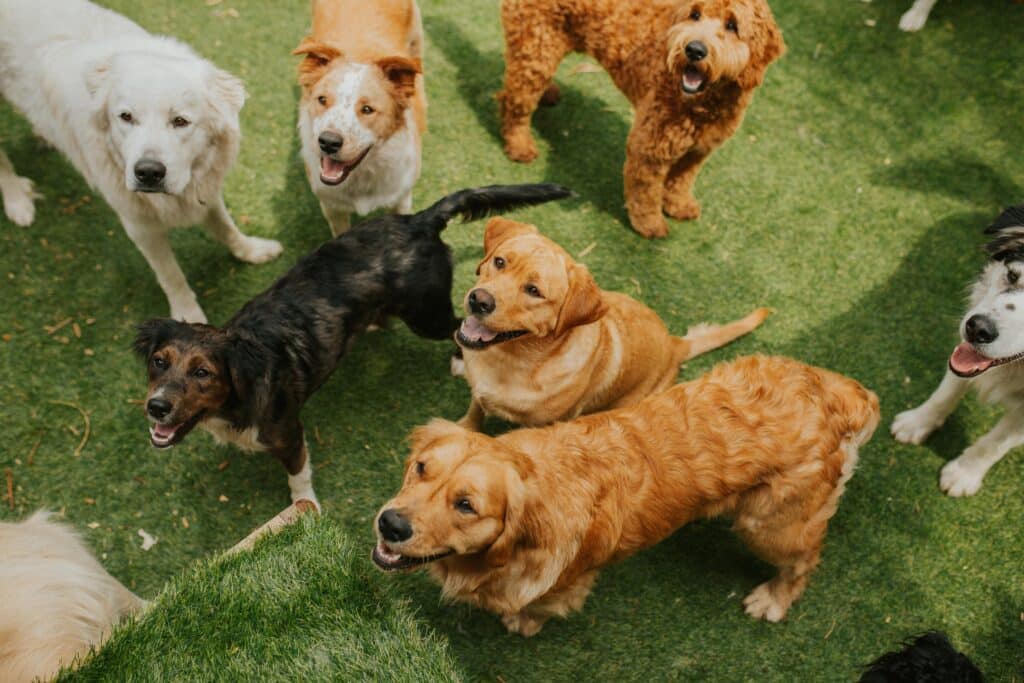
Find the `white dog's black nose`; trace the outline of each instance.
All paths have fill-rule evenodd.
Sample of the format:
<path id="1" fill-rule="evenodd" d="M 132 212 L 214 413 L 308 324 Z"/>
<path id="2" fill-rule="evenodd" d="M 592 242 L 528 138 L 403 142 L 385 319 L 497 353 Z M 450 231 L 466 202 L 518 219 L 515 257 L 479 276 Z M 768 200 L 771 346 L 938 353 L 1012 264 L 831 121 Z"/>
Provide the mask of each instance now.
<path id="1" fill-rule="evenodd" d="M 467 303 L 470 310 L 473 314 L 480 315 L 487 315 L 493 312 L 497 306 L 494 297 L 485 289 L 479 288 L 471 291 L 468 297 Z"/>
<path id="2" fill-rule="evenodd" d="M 327 131 L 318 136 L 318 143 L 319 147 L 324 154 L 333 154 L 340 150 L 343 144 L 343 139 L 338 133 Z"/>
<path id="3" fill-rule="evenodd" d="M 408 520 L 394 509 L 388 509 L 381 514 L 378 523 L 378 527 L 384 540 L 392 542 L 401 542 L 410 538 L 413 533 L 411 525 Z"/>
<path id="4" fill-rule="evenodd" d="M 148 401 L 146 405 L 147 413 L 155 419 L 161 419 L 170 413 L 173 407 L 169 401 L 158 398 L 153 398 Z"/>
<path id="5" fill-rule="evenodd" d="M 967 341 L 973 344 L 987 344 L 993 342 L 998 336 L 998 330 L 994 321 L 985 315 L 977 314 L 972 316 L 966 321 L 965 328 L 965 334 Z"/>
<path id="6" fill-rule="evenodd" d="M 685 48 L 685 53 L 688 59 L 693 62 L 697 62 L 703 60 L 708 54 L 708 50 L 706 46 L 703 42 L 695 40 L 687 44 Z"/>
<path id="7" fill-rule="evenodd" d="M 164 164 L 159 161 L 152 159 L 142 159 L 134 165 L 134 176 L 141 185 L 149 187 L 155 187 L 160 185 L 163 181 L 166 175 L 166 168 Z"/>

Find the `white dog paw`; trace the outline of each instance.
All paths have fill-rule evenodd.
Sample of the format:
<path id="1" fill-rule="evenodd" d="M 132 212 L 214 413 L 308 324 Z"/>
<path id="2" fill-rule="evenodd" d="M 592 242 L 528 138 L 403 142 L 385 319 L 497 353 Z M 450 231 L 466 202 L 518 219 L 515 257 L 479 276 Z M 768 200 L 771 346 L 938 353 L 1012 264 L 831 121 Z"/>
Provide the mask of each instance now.
<path id="1" fill-rule="evenodd" d="M 14 177 L 3 189 L 3 201 L 5 213 L 10 220 L 17 225 L 24 227 L 31 225 L 35 216 L 34 198 L 40 196 L 33 191 L 33 184 L 29 179 L 22 177 Z"/>
<path id="2" fill-rule="evenodd" d="M 894 438 L 901 443 L 920 445 L 941 423 L 928 411 L 919 406 L 918 408 L 900 413 L 894 419 L 890 430 Z"/>
<path id="3" fill-rule="evenodd" d="M 944 492 L 953 497 L 961 497 L 973 495 L 980 489 L 986 472 L 961 462 L 962 456 L 949 462 L 942 468 L 940 476 L 940 487 Z"/>
<path id="4" fill-rule="evenodd" d="M 171 307 L 171 318 L 185 322 L 192 323 L 207 323 L 207 319 L 203 311 L 193 297 L 191 301 L 172 302 Z"/>
<path id="5" fill-rule="evenodd" d="M 743 605 L 747 614 L 756 619 L 763 619 L 772 623 L 777 623 L 784 618 L 788 609 L 788 605 L 784 605 L 777 599 L 772 590 L 773 581 L 769 581 L 758 586 L 743 600 Z"/>
<path id="6" fill-rule="evenodd" d="M 233 255 L 240 260 L 253 264 L 260 264 L 268 262 L 279 256 L 283 251 L 283 247 L 278 241 L 274 240 L 249 236 L 233 251 Z"/>
<path id="7" fill-rule="evenodd" d="M 911 8 L 903 14 L 899 22 L 899 28 L 905 32 L 915 32 L 921 30 L 926 24 L 929 14 L 928 12 L 923 12 L 915 8 Z"/>

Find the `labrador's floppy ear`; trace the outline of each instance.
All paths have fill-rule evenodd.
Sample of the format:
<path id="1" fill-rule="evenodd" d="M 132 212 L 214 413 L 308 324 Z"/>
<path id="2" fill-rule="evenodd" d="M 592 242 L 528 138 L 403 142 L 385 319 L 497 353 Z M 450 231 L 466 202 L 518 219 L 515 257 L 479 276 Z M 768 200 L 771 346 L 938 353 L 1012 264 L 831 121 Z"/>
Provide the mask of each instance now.
<path id="1" fill-rule="evenodd" d="M 539 233 L 538 229 L 532 225 L 510 220 L 503 217 L 494 217 L 489 220 L 484 230 L 484 258 L 476 268 L 479 275 L 479 266 L 485 262 L 496 248 L 505 242 L 515 237 L 519 236 Z"/>
<path id="2" fill-rule="evenodd" d="M 607 311 L 608 307 L 602 292 L 586 266 L 578 263 L 571 263 L 568 268 L 569 287 L 557 320 L 553 335 L 557 337 L 572 328 L 594 322 L 601 318 Z"/>
<path id="3" fill-rule="evenodd" d="M 375 63 L 382 70 L 385 76 L 392 85 L 399 96 L 404 99 L 411 98 L 415 93 L 416 76 L 422 73 L 422 65 L 421 60 L 399 56 L 391 56 L 380 59 Z"/>
<path id="4" fill-rule="evenodd" d="M 317 40 L 310 36 L 306 36 L 292 52 L 293 55 L 305 55 L 305 59 L 301 61 L 298 67 L 298 81 L 302 87 L 307 88 L 316 83 L 322 76 L 330 62 L 342 56 L 340 49 Z"/>
<path id="5" fill-rule="evenodd" d="M 533 472 L 533 465 L 527 456 L 517 451 L 508 450 L 508 457 L 502 459 L 505 471 L 505 484 L 506 502 L 503 531 L 486 551 L 486 561 L 492 566 L 501 566 L 510 562 L 517 549 L 524 546 L 535 546 L 540 533 L 537 527 L 537 519 L 529 504 L 527 482 Z"/>
<path id="6" fill-rule="evenodd" d="M 442 438 L 468 432 L 468 430 L 451 421 L 439 418 L 434 418 L 424 425 L 414 428 L 410 435 L 411 447 L 411 453 L 417 453 L 423 451 Z"/>

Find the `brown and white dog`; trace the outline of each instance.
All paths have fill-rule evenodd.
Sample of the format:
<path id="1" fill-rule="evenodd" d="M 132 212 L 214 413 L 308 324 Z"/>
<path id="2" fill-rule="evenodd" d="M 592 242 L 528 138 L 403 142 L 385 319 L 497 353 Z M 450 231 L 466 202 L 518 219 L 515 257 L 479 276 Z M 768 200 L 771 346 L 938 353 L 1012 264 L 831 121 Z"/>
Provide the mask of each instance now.
<path id="1" fill-rule="evenodd" d="M 734 518 L 734 530 L 754 552 L 778 569 L 778 575 L 754 589 L 743 602 L 750 616 L 778 622 L 804 590 L 810 573 L 817 566 L 827 526 L 858 458 L 858 448 L 870 438 L 880 417 L 877 397 L 854 380 L 789 359 L 753 356 L 718 366 L 703 377 L 648 398 L 636 405 L 538 429 L 521 429 L 493 438 L 438 419 L 414 432 L 401 491 L 382 508 L 374 521 L 378 542 L 371 557 L 385 571 L 428 565 L 446 598 L 466 601 L 499 614 L 508 630 L 527 636 L 537 633 L 548 618 L 581 609 L 600 568 L 662 540 L 690 521 L 722 514 Z"/>
<path id="2" fill-rule="evenodd" d="M 506 40 L 504 89 L 498 95 L 501 108 L 501 130 L 508 158 L 527 163 L 538 155 L 530 130 L 531 117 L 543 95 L 546 101 L 558 100 L 552 79 L 559 64 L 569 52 L 584 52 L 597 59 L 635 108 L 634 123 L 628 137 L 624 172 L 626 204 L 633 229 L 645 237 L 663 237 L 669 232 L 663 213 L 682 221 L 699 217 L 701 207 L 692 194 L 693 183 L 705 159 L 735 132 L 769 64 L 784 53 L 784 41 L 765 0 L 503 0 L 501 11 Z"/>
<path id="3" fill-rule="evenodd" d="M 756 328 L 768 316 L 768 309 L 759 308 L 742 319 L 723 325 L 700 325 L 690 329 L 685 337 L 673 337 L 655 312 L 625 294 L 601 290 L 585 266 L 574 261 L 567 252 L 531 225 L 494 217 L 485 230 L 485 256 L 477 268 L 478 281 L 464 299 L 468 315 L 455 337 L 463 350 L 464 374 L 474 394 L 468 412 L 459 424 L 478 431 L 486 413 L 526 426 L 540 426 L 602 410 L 632 405 L 651 394 L 666 389 L 676 381 L 681 362 L 728 343 Z"/>
<path id="4" fill-rule="evenodd" d="M 313 28 L 292 53 L 306 55 L 298 68 L 302 95 L 299 105 L 299 128 L 307 177 L 335 236 L 348 229 L 352 212 L 364 215 L 381 208 L 408 214 L 412 208 L 412 190 L 420 173 L 422 136 L 426 128 L 426 103 L 422 75 L 423 30 L 419 10 L 414 0 L 312 0 Z"/>

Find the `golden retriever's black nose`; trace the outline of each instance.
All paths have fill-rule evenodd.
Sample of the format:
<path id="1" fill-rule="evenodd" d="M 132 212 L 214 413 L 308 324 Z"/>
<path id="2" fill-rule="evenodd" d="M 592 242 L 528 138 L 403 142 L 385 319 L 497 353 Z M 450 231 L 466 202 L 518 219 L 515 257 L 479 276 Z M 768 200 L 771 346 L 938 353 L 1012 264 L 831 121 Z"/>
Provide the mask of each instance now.
<path id="1" fill-rule="evenodd" d="M 137 181 L 141 184 L 148 187 L 154 187 L 160 185 L 163 181 L 166 175 L 166 168 L 164 164 L 157 160 L 144 158 L 138 161 L 134 167 L 134 174 Z"/>
<path id="2" fill-rule="evenodd" d="M 697 62 L 703 60 L 708 54 L 708 50 L 706 46 L 703 42 L 694 40 L 687 44 L 685 48 L 685 53 L 688 59 L 693 62 Z"/>
<path id="3" fill-rule="evenodd" d="M 408 520 L 394 509 L 388 509 L 381 514 L 378 523 L 378 527 L 382 536 L 386 541 L 397 542 L 405 541 L 411 537 L 413 533 L 411 525 Z"/>
<path id="4" fill-rule="evenodd" d="M 497 306 L 492 295 L 486 290 L 479 288 L 471 291 L 468 298 L 468 305 L 471 312 L 478 315 L 487 315 L 493 312 Z"/>
<path id="5" fill-rule="evenodd" d="M 147 413 L 154 418 L 161 419 L 170 413 L 173 407 L 169 401 L 159 398 L 153 398 L 148 401 L 146 405 Z"/>
<path id="6" fill-rule="evenodd" d="M 984 315 L 977 314 L 970 317 L 965 324 L 965 335 L 967 340 L 973 344 L 985 344 L 990 343 L 996 339 L 999 335 L 995 322 L 990 318 Z"/>
<path id="7" fill-rule="evenodd" d="M 321 151 L 325 154 L 333 154 L 340 150 L 343 144 L 343 138 L 336 132 L 326 131 L 318 137 L 318 144 Z"/>

